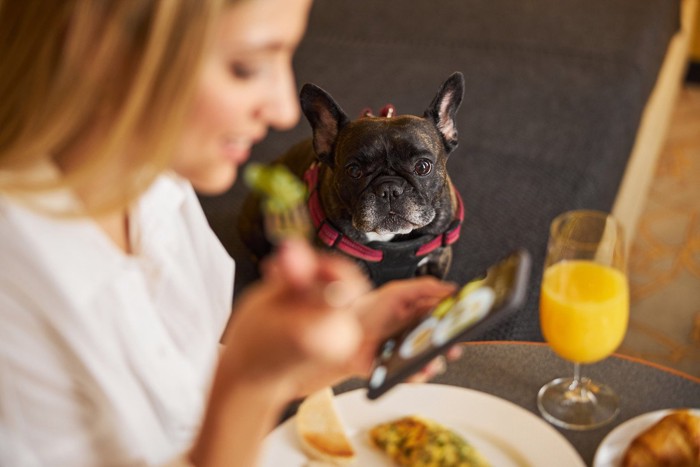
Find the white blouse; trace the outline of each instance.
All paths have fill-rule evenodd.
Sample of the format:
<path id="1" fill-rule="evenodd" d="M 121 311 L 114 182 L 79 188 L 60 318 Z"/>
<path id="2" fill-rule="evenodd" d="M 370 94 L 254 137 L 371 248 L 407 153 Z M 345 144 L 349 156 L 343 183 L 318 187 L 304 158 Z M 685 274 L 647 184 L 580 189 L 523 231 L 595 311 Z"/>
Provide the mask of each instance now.
<path id="1" fill-rule="evenodd" d="M 231 312 L 234 264 L 210 228 L 190 184 L 174 175 L 164 175 L 141 197 L 129 216 L 134 255 L 122 253 L 91 220 L 50 217 L 23 205 L 18 199 L 0 195 L 0 465 L 94 466 L 99 465 L 151 465 L 165 463 L 187 451 L 198 431 L 217 357 L 218 343 Z M 51 201 L 75 202 L 66 192 L 53 194 Z"/>

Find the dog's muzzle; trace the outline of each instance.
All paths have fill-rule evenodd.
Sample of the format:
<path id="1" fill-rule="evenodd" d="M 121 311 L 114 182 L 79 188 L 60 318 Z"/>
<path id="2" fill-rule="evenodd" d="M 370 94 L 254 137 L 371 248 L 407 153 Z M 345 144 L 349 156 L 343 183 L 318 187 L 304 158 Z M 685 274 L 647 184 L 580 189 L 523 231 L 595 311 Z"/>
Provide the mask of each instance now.
<path id="1" fill-rule="evenodd" d="M 380 198 L 387 201 L 401 197 L 406 189 L 407 185 L 406 180 L 401 177 L 395 176 L 381 176 L 373 183 L 372 190 L 375 195 Z"/>

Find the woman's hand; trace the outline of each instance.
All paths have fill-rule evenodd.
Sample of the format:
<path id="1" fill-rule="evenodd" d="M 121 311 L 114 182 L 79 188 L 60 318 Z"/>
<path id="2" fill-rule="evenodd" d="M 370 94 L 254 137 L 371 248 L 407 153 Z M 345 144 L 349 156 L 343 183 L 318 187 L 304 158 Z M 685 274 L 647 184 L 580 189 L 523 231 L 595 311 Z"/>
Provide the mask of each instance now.
<path id="1" fill-rule="evenodd" d="M 227 331 L 224 348 L 211 391 L 209 404 L 200 435 L 191 453 L 192 460 L 203 465 L 225 464 L 237 453 L 250 451 L 249 447 L 258 444 L 273 426 L 285 404 L 294 398 L 354 376 L 368 376 L 376 351 L 384 340 L 414 322 L 454 289 L 452 285 L 427 277 L 393 282 L 375 290 L 354 263 L 342 257 L 315 252 L 306 242 L 287 242 L 264 265 L 263 279 L 245 292 L 238 302 Z M 436 359 L 413 380 L 424 380 L 444 370 L 444 360 Z"/>
<path id="2" fill-rule="evenodd" d="M 249 289 L 239 300 L 226 337 L 227 348 L 224 354 L 224 363 L 249 380 L 261 379 L 275 385 L 285 381 L 294 396 L 303 395 L 325 386 L 337 383 L 352 376 L 367 377 L 377 350 L 383 341 L 414 322 L 454 290 L 454 286 L 431 277 L 425 277 L 393 282 L 374 290 L 356 265 L 342 256 L 315 252 L 307 243 L 292 241 L 285 244 L 264 264 L 262 281 Z M 424 381 L 444 371 L 445 359 L 439 357 L 411 380 Z"/>
<path id="3" fill-rule="evenodd" d="M 370 284 L 353 263 L 341 257 L 315 253 L 305 242 L 287 242 L 266 262 L 262 280 L 247 290 L 238 300 L 224 340 L 225 345 L 210 393 L 209 403 L 200 434 L 191 453 L 192 461 L 198 465 L 253 465 L 258 445 L 278 420 L 283 409 L 289 401 L 303 393 L 307 387 L 314 389 L 329 384 L 334 379 L 347 373 L 343 370 L 362 341 L 363 330 L 359 321 L 348 305 L 370 290 Z"/>
<path id="4" fill-rule="evenodd" d="M 370 290 L 371 285 L 355 264 L 341 256 L 316 253 L 307 243 L 299 241 L 287 241 L 263 264 L 263 279 L 248 289 L 238 301 L 224 341 L 227 347 L 223 354 L 224 364 L 229 365 L 248 379 L 261 379 L 269 382 L 286 380 L 290 384 L 302 385 L 305 379 L 317 380 L 333 369 L 344 367 L 359 346 L 363 331 L 355 314 L 348 306 Z"/>
<path id="5" fill-rule="evenodd" d="M 456 290 L 454 285 L 439 280 L 429 275 L 417 278 L 391 282 L 365 295 L 353 304 L 363 329 L 363 343 L 352 363 L 355 376 L 367 377 L 379 347 L 383 341 L 414 323 L 422 317 L 442 299 Z M 438 357 L 432 361 L 421 371 L 408 380 L 415 382 L 425 381 L 445 371 L 446 362 L 444 357 Z M 448 359 L 458 358 L 461 354 L 460 347 L 455 347 L 446 353 Z"/>

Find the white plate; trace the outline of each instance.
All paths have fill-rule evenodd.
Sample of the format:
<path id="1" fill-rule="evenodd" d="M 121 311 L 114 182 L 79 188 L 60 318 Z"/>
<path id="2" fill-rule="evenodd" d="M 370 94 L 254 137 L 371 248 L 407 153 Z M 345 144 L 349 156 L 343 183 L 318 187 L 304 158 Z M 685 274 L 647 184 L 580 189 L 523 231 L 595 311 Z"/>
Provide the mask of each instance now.
<path id="1" fill-rule="evenodd" d="M 369 429 L 375 425 L 408 415 L 420 415 L 438 422 L 456 431 L 472 444 L 495 466 L 584 466 L 582 459 L 570 443 L 557 431 L 545 421 L 513 403 L 485 393 L 453 386 L 433 384 L 401 384 L 377 400 L 371 401 L 366 398 L 366 389 L 360 389 L 335 396 L 338 409 L 356 450 L 358 459 L 355 465 L 365 467 L 392 466 L 391 462 L 379 451 L 370 445 L 367 436 Z M 301 450 L 293 419 L 289 419 L 273 431 L 265 441 L 262 467 L 302 467 L 309 461 Z"/>
<path id="2" fill-rule="evenodd" d="M 596 452 L 593 463 L 593 467 L 619 467 L 625 452 L 631 441 L 642 432 L 657 422 L 665 415 L 675 410 L 684 410 L 681 408 L 677 409 L 664 409 L 646 413 L 630 419 L 621 424 L 614 429 L 603 439 Z M 693 414 L 700 417 L 700 409 L 690 409 Z"/>

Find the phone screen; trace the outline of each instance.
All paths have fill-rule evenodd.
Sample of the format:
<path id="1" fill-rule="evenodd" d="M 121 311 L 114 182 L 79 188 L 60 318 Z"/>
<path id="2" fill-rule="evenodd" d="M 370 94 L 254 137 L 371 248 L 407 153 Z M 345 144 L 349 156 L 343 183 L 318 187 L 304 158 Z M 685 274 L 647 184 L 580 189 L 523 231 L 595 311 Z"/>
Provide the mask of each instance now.
<path id="1" fill-rule="evenodd" d="M 368 384 L 367 396 L 371 399 L 375 399 L 392 387 L 420 369 L 432 359 L 455 343 L 476 338 L 521 307 L 525 300 L 525 293 L 530 271 L 530 255 L 524 250 L 518 250 L 489 268 L 484 276 L 469 281 L 454 294 L 444 299 L 426 316 L 414 326 L 385 341 L 379 350 Z"/>

